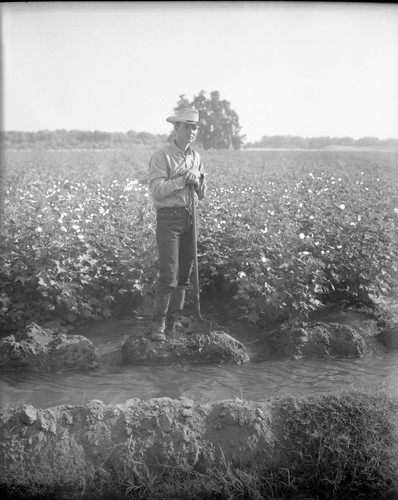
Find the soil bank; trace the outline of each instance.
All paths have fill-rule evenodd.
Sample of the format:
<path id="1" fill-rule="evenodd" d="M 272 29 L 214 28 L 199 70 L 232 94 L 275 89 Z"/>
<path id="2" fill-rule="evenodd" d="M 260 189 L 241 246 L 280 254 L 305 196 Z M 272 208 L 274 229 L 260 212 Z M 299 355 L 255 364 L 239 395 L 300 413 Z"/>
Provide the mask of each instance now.
<path id="1" fill-rule="evenodd" d="M 361 391 L 343 392 L 301 397 L 288 396 L 257 402 L 235 399 L 206 404 L 197 404 L 184 397 L 178 399 L 158 398 L 145 401 L 134 399 L 120 405 L 105 405 L 102 401 L 94 400 L 85 405 L 65 405 L 42 410 L 29 405 L 3 410 L 0 414 L 0 484 L 8 488 L 28 490 L 32 485 L 44 491 L 68 491 L 68 498 L 81 497 L 83 489 L 86 493 L 99 471 L 112 471 L 144 465 L 153 472 L 162 474 L 169 469 L 179 467 L 200 471 L 204 474 L 222 462 L 241 468 L 260 468 L 264 471 L 275 471 L 288 467 L 293 475 L 295 470 L 303 477 L 306 473 L 313 479 L 327 470 L 345 484 L 354 471 L 360 471 L 364 478 L 378 476 L 391 491 L 397 487 L 398 397 L 380 393 Z"/>

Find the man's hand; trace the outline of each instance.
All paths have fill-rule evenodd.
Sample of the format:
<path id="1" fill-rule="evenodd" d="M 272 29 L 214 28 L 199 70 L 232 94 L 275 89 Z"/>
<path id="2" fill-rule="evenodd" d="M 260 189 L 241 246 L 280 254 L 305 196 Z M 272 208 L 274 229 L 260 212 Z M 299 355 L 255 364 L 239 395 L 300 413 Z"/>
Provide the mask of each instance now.
<path id="1" fill-rule="evenodd" d="M 194 171 L 188 171 L 188 172 L 186 175 L 186 182 L 188 185 L 193 184 L 196 186 L 194 187 L 198 187 L 199 185 L 200 174 Z"/>

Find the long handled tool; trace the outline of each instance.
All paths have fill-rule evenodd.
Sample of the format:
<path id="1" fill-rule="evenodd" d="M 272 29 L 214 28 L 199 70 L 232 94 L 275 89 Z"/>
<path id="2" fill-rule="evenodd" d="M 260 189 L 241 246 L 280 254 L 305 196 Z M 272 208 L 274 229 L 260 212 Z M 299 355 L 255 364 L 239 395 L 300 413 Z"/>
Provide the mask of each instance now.
<path id="1" fill-rule="evenodd" d="M 193 259 L 194 261 L 193 278 L 195 294 L 195 302 L 196 318 L 190 320 L 189 329 L 192 333 L 196 332 L 201 333 L 211 333 L 212 322 L 203 318 L 200 308 L 200 291 L 198 267 L 197 242 L 198 231 L 197 224 L 197 219 L 195 197 L 195 192 L 194 185 L 190 184 L 191 194 L 192 219 L 193 235 Z"/>

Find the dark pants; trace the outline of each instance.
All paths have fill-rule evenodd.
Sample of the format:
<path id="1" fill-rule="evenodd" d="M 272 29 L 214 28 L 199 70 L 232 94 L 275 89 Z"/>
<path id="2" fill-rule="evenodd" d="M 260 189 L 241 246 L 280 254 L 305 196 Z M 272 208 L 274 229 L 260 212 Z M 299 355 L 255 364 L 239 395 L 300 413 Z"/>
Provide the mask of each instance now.
<path id="1" fill-rule="evenodd" d="M 162 294 L 167 294 L 172 292 L 178 286 L 187 286 L 191 272 L 193 263 L 193 236 L 192 217 L 188 211 L 183 208 L 165 208 L 157 210 L 157 227 L 156 232 L 160 264 L 160 271 L 157 289 L 157 293 Z"/>

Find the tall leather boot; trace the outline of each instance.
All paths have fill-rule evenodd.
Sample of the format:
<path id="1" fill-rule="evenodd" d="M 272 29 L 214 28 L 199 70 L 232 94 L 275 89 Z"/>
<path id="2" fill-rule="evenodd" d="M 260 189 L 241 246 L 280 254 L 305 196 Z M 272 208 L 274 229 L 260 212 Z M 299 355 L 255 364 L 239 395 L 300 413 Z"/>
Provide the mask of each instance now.
<path id="1" fill-rule="evenodd" d="M 151 333 L 151 340 L 156 341 L 165 341 L 166 339 L 164 332 L 165 332 L 166 317 L 169 306 L 171 293 L 169 292 L 165 293 L 158 290 L 156 292 L 153 310 L 152 324 Z"/>
<path id="2" fill-rule="evenodd" d="M 186 286 L 177 286 L 171 295 L 169 307 L 167 318 L 167 330 L 175 334 L 177 330 L 183 334 L 187 325 L 184 325 L 185 322 L 183 317 L 181 317 L 181 313 L 184 307 L 185 298 L 186 290 Z"/>

